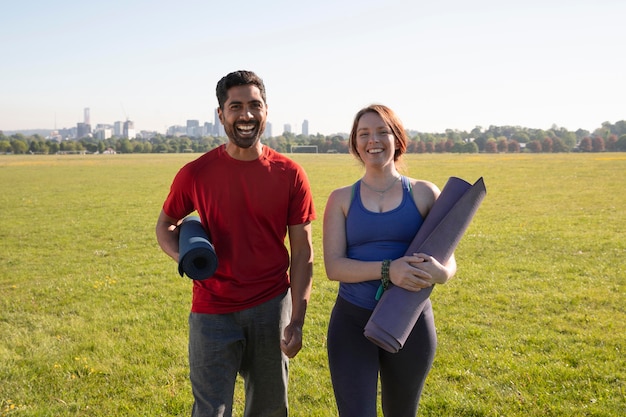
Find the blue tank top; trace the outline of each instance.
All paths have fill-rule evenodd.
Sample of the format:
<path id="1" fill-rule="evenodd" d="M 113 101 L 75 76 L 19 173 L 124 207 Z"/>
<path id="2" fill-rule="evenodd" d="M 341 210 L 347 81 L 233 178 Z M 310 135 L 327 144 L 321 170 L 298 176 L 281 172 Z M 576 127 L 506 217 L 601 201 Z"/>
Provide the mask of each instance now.
<path id="1" fill-rule="evenodd" d="M 353 185 L 353 196 L 346 219 L 347 258 L 365 261 L 380 261 L 386 259 L 396 259 L 405 255 L 405 253 L 423 222 L 423 218 L 414 202 L 408 177 L 402 176 L 403 197 L 400 205 L 393 210 L 381 213 L 369 211 L 363 206 L 360 196 L 361 180 Z M 380 280 L 355 283 L 340 283 L 339 290 L 339 296 L 352 303 L 363 308 L 373 310 L 376 305 L 375 295 L 380 285 Z"/>

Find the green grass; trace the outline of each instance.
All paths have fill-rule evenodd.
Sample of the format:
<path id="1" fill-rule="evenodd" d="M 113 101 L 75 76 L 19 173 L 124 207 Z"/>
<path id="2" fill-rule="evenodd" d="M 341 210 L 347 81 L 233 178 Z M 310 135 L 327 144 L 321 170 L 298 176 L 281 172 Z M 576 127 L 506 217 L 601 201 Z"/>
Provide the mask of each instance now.
<path id="1" fill-rule="evenodd" d="M 626 154 L 510 155 L 408 155 L 405 174 L 433 181 L 442 189 L 448 177 L 457 176 L 472 182 L 483 175 L 489 192 L 456 252 L 459 268 L 456 278 L 432 292 L 440 346 L 422 398 L 419 416 L 626 416 L 626 300 L 625 293 L 626 267 Z M 191 282 L 177 275 L 176 265 L 159 250 L 154 235 L 154 224 L 175 172 L 196 154 L 159 155 L 0 156 L 0 416 L 187 416 L 192 402 L 187 369 L 187 319 L 191 298 Z M 336 416 L 326 357 L 326 329 L 337 286 L 325 278 L 321 245 L 322 215 L 330 190 L 354 182 L 363 171 L 349 155 L 293 155 L 308 170 L 319 218 L 314 224 L 315 265 L 314 288 L 306 323 L 304 349 L 291 363 L 290 400 L 292 416 Z M 237 391 L 237 413 L 242 409 L 241 382 Z"/>

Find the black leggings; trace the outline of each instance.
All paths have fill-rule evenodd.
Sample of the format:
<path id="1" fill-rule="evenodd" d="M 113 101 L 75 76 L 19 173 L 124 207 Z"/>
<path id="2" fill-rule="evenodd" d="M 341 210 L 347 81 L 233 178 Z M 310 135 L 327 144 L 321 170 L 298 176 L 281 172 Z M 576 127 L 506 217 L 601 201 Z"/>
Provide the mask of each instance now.
<path id="1" fill-rule="evenodd" d="M 415 417 L 425 380 L 433 362 L 437 343 L 432 307 L 429 300 L 403 348 L 398 353 L 390 353 L 378 347 L 364 336 L 363 331 L 372 311 L 353 305 L 342 298 L 338 297 L 331 315 L 328 331 L 328 356 L 332 382 L 340 417 L 376 417 L 376 410 L 378 374 L 380 373 L 383 412 L 385 417 Z"/>

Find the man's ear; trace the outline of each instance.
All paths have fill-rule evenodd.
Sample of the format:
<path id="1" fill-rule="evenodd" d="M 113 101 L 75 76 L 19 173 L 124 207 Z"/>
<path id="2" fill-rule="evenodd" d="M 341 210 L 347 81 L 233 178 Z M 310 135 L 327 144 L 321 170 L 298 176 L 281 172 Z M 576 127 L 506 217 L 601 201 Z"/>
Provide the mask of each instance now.
<path id="1" fill-rule="evenodd" d="M 217 108 L 218 117 L 222 125 L 224 125 L 224 117 L 222 111 L 220 107 Z"/>

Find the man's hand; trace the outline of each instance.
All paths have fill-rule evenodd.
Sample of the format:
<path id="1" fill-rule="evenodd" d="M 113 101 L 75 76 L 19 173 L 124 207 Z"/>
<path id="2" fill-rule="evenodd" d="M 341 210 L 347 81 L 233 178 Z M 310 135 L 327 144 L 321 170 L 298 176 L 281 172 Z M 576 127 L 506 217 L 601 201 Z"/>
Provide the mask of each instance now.
<path id="1" fill-rule="evenodd" d="M 295 357 L 302 347 L 302 327 L 291 323 L 284 329 L 284 339 L 281 340 L 281 349 L 284 354 L 289 358 Z"/>

